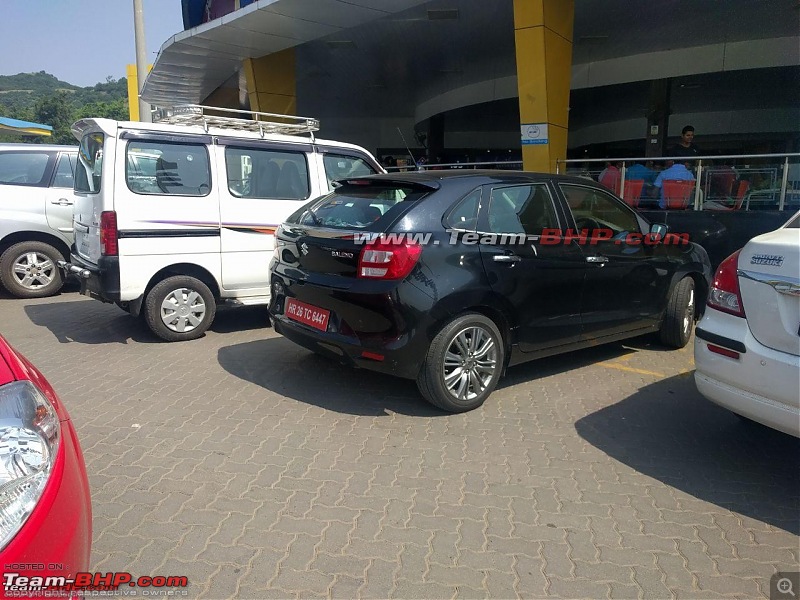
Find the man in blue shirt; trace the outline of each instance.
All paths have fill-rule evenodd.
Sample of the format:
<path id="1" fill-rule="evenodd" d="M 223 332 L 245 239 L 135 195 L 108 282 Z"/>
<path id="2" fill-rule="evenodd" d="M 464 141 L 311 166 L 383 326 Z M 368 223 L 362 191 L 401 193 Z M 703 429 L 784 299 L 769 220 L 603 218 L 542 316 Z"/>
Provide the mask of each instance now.
<path id="1" fill-rule="evenodd" d="M 625 180 L 643 180 L 646 185 L 652 185 L 656 177 L 656 172 L 647 166 L 639 162 L 637 162 L 626 168 Z M 648 160 L 649 165 L 653 163 Z"/>
<path id="2" fill-rule="evenodd" d="M 666 208 L 666 203 L 664 198 L 663 181 L 666 180 L 689 180 L 694 181 L 695 179 L 694 175 L 688 170 L 687 165 L 688 163 L 675 162 L 670 166 L 659 174 L 655 180 L 654 186 L 659 189 L 660 193 L 659 208 Z"/>

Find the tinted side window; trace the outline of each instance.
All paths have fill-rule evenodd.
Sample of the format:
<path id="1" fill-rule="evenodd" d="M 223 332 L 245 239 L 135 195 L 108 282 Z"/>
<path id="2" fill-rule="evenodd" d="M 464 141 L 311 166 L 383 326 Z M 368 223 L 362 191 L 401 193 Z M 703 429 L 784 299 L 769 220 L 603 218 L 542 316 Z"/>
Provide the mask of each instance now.
<path id="1" fill-rule="evenodd" d="M 323 162 L 328 183 L 329 188 L 332 187 L 331 182 L 335 180 L 370 175 L 376 173 L 375 169 L 361 157 L 327 153 L 323 157 Z"/>
<path id="2" fill-rule="evenodd" d="M 241 148 L 227 146 L 225 150 L 227 179 L 229 192 L 236 197 L 303 200 L 308 199 L 310 195 L 308 168 L 305 152 L 298 152 Z"/>
<path id="3" fill-rule="evenodd" d="M 155 141 L 136 141 L 128 143 L 126 158 L 126 180 L 129 189 L 135 193 L 148 195 L 205 196 L 210 193 L 211 179 L 208 153 L 206 147 L 201 144 L 168 143 Z"/>
<path id="4" fill-rule="evenodd" d="M 59 159 L 52 187 L 65 188 L 74 188 L 74 179 L 75 163 L 76 159 L 74 155 L 62 154 Z"/>
<path id="5" fill-rule="evenodd" d="M 560 227 L 558 221 L 551 197 L 544 183 L 496 188 L 492 190 L 488 214 L 490 233 L 523 233 L 531 235 L 540 235 L 543 229 Z"/>
<path id="6" fill-rule="evenodd" d="M 5 152 L 0 154 L 0 183 L 21 185 L 38 186 L 44 185 L 43 180 L 49 159 L 49 155 L 45 153 L 33 152 Z"/>
<path id="7" fill-rule="evenodd" d="M 606 228 L 611 229 L 615 235 L 624 232 L 640 232 L 639 222 L 634 213 L 613 196 L 605 192 L 592 188 L 571 184 L 560 184 L 560 188 L 564 194 L 579 229 L 586 229 Z"/>
<path id="8" fill-rule="evenodd" d="M 481 196 L 481 189 L 476 189 L 468 194 L 467 196 L 458 202 L 446 217 L 445 223 L 448 228 L 461 230 L 472 231 L 476 230 L 478 212 Z"/>

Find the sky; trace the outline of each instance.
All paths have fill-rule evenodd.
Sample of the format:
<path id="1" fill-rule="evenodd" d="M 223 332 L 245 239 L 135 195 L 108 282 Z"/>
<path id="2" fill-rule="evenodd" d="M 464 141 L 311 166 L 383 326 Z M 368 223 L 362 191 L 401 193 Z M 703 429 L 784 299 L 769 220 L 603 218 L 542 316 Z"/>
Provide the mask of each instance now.
<path id="1" fill-rule="evenodd" d="M 133 14 L 133 0 L 0 0 L 0 75 L 45 71 L 70 84 L 85 87 L 106 81 L 107 76 L 118 79 L 126 76 L 126 64 L 135 64 L 136 53 Z M 142 0 L 147 55 L 152 65 L 161 46 L 176 34 L 183 31 L 181 0 Z"/>

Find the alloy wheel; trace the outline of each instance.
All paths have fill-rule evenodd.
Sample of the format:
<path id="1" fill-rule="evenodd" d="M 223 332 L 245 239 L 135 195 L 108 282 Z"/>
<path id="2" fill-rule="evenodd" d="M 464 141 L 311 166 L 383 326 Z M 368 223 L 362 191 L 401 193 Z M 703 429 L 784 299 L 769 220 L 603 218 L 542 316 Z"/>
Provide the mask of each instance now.
<path id="1" fill-rule="evenodd" d="M 498 356 L 497 347 L 493 338 L 489 331 L 479 326 L 470 326 L 460 331 L 454 336 L 445 353 L 442 369 L 442 374 L 445 386 L 451 396 L 459 400 L 470 400 L 481 394 L 489 384 L 498 366 Z"/>
<path id="2" fill-rule="evenodd" d="M 56 266 L 50 257 L 42 253 L 36 252 L 26 252 L 18 257 L 13 264 L 12 270 L 13 274 L 21 287 L 30 290 L 38 290 L 45 287 L 51 283 L 56 274 L 55 272 Z"/>

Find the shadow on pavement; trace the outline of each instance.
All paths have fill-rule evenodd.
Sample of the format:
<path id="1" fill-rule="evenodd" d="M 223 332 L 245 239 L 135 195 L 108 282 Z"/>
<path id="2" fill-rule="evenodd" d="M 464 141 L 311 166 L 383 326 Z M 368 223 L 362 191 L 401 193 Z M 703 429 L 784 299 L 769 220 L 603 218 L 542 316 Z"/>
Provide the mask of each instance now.
<path id="1" fill-rule="evenodd" d="M 82 300 L 36 304 L 36 300 L 19 300 L 23 302 L 32 302 L 23 309 L 34 324 L 48 328 L 61 343 L 69 343 L 73 342 L 87 344 L 119 343 L 126 344 L 130 340 L 141 343 L 165 343 L 150 331 L 143 319 L 135 318 L 115 305 L 94 301 Z M 218 312 L 210 330 L 219 333 L 226 333 L 266 327 L 269 323 L 265 307 L 238 307 L 232 308 L 222 307 Z"/>
<path id="2" fill-rule="evenodd" d="M 615 459 L 640 472 L 700 499 L 800 535 L 800 440 L 744 420 L 705 399 L 696 389 L 693 376 L 677 376 L 646 386 L 629 398 L 576 421 L 576 430 L 583 439 Z"/>
<path id="3" fill-rule="evenodd" d="M 129 340 L 140 342 L 152 342 L 158 340 L 140 320 L 134 318 L 114 305 L 104 304 L 97 301 L 76 300 L 63 302 L 52 302 L 45 304 L 30 304 L 25 307 L 25 312 L 34 324 L 49 329 L 60 343 L 71 343 L 94 344 L 116 343 L 127 344 Z"/>
<path id="4" fill-rule="evenodd" d="M 426 402 L 419 393 L 414 382 L 343 365 L 305 350 L 282 337 L 274 337 L 221 348 L 218 353 L 219 364 L 230 374 L 276 393 L 295 400 L 336 412 L 356 415 L 379 416 L 397 413 L 412 416 L 442 416 L 447 414 Z"/>

